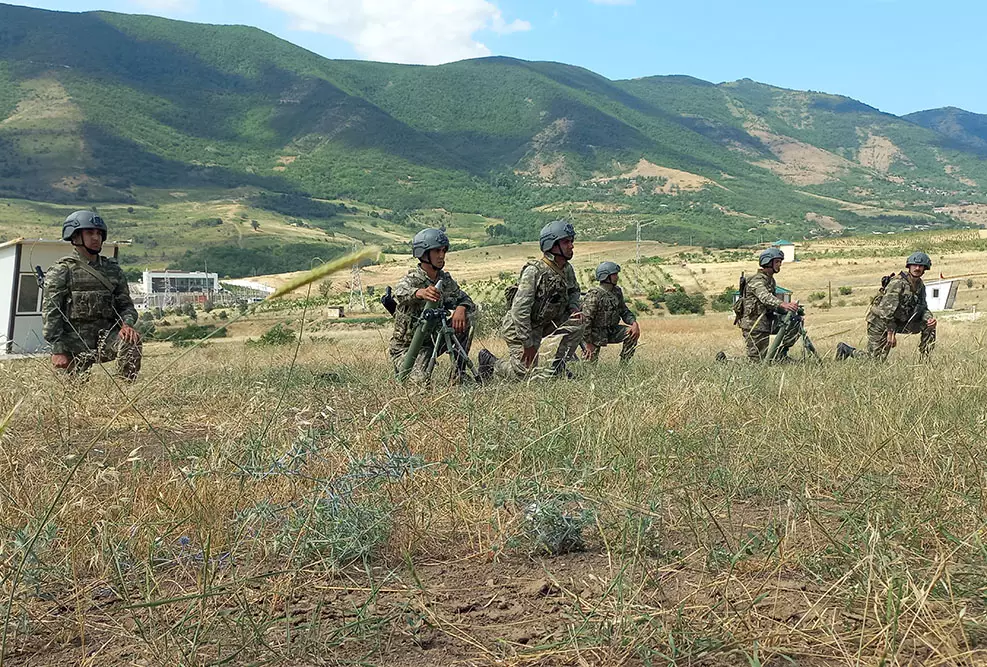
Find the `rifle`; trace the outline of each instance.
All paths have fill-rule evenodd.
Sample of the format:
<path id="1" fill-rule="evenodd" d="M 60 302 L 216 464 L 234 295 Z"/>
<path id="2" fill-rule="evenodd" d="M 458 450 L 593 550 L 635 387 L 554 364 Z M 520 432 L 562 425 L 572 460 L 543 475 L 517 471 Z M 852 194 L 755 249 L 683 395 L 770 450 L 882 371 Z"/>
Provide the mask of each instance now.
<path id="1" fill-rule="evenodd" d="M 35 275 L 36 279 L 39 289 L 43 290 L 45 281 L 45 273 L 41 267 L 42 266 L 35 266 Z"/>
<path id="2" fill-rule="evenodd" d="M 788 312 L 781 321 L 778 332 L 773 339 L 769 347 L 766 357 L 766 361 L 771 362 L 777 359 L 780 343 L 786 338 L 793 328 L 797 328 L 805 350 L 808 353 L 816 357 L 817 360 L 821 360 L 819 355 L 814 345 L 808 335 L 804 327 L 804 309 L 800 306 L 796 312 Z"/>
<path id="3" fill-rule="evenodd" d="M 742 272 L 739 280 L 738 291 L 738 299 L 733 308 L 735 315 L 734 325 L 738 327 L 743 316 L 744 308 L 744 301 L 747 283 L 745 272 Z"/>

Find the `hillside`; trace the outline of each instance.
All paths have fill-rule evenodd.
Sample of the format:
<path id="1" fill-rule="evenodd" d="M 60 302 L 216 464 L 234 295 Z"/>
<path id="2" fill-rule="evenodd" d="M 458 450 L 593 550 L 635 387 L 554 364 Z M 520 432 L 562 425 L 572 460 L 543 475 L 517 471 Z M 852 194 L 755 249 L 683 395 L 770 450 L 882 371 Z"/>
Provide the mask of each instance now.
<path id="1" fill-rule="evenodd" d="M 889 231 L 980 222 L 957 208 L 987 201 L 987 165 L 982 150 L 926 123 L 894 117 L 847 97 L 782 89 L 746 80 L 717 85 L 683 76 L 614 81 L 571 65 L 495 57 L 429 67 L 328 60 L 254 28 L 203 25 L 105 12 L 74 14 L 0 5 L 0 195 L 75 205 L 106 202 L 142 206 L 170 191 L 213 193 L 242 202 L 266 190 L 362 204 L 409 229 L 435 211 L 487 216 L 491 223 L 463 230 L 464 241 L 475 244 L 529 239 L 542 222 L 565 214 L 590 238 L 630 240 L 639 221 L 646 239 L 725 247 L 784 237 L 808 238 L 848 232 Z"/>
<path id="2" fill-rule="evenodd" d="M 955 141 L 957 145 L 967 149 L 971 149 L 983 155 L 987 155 L 987 115 L 977 114 L 953 107 L 942 108 L 918 112 L 904 116 L 907 120 L 937 132 Z"/>

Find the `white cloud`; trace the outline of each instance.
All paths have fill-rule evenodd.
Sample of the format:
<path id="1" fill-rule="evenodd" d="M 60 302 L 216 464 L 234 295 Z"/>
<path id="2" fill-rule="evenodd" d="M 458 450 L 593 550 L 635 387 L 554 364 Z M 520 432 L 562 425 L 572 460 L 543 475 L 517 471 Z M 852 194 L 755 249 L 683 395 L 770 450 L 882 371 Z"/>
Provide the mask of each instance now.
<path id="1" fill-rule="evenodd" d="M 532 24 L 518 19 L 508 22 L 498 7 L 488 0 L 260 0 L 265 4 L 284 11 L 294 19 L 292 28 L 332 35 L 350 43 L 361 56 L 369 59 L 401 63 L 434 64 L 490 55 L 491 51 L 474 37 L 477 32 L 490 30 L 500 35 L 530 30 Z"/>
<path id="2" fill-rule="evenodd" d="M 196 8 L 196 0 L 130 0 L 132 4 L 146 10 L 158 12 L 167 12 L 190 13 Z"/>
<path id="3" fill-rule="evenodd" d="M 593 4 L 604 5 L 634 5 L 636 0 L 590 0 Z"/>

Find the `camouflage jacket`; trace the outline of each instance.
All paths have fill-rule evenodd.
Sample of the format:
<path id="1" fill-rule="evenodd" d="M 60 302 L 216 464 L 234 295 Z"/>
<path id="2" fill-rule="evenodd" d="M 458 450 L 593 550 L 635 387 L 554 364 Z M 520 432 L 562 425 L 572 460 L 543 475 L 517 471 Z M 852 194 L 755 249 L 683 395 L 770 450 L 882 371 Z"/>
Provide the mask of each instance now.
<path id="1" fill-rule="evenodd" d="M 913 279 L 905 272 L 899 272 L 875 298 L 868 313 L 866 321 L 870 323 L 878 323 L 889 330 L 902 327 L 911 322 L 928 320 L 932 315 L 928 308 L 924 283 L 920 278 Z"/>
<path id="2" fill-rule="evenodd" d="M 780 307 L 783 302 L 776 294 L 776 281 L 762 269 L 747 280 L 744 294 L 740 297 L 744 299 L 744 314 L 739 323 L 740 329 L 771 333 L 776 314 L 780 311 Z"/>
<path id="3" fill-rule="evenodd" d="M 43 314 L 43 336 L 52 347 L 52 353 L 74 355 L 96 348 L 101 334 L 124 325 L 135 326 L 138 316 L 129 292 L 127 280 L 116 260 L 99 256 L 88 265 L 78 254 L 59 259 L 45 274 Z"/>
<path id="4" fill-rule="evenodd" d="M 586 323 L 586 340 L 595 345 L 606 345 L 609 339 L 611 331 L 620 324 L 622 319 L 628 325 L 635 323 L 636 318 L 627 305 L 620 286 L 610 286 L 600 285 L 590 289 L 582 300 L 582 310 Z"/>
<path id="5" fill-rule="evenodd" d="M 534 347 L 545 336 L 569 319 L 570 315 L 580 309 L 580 290 L 574 270 L 568 262 L 562 269 L 557 266 L 549 254 L 538 260 L 530 262 L 522 270 L 518 283 L 518 289 L 510 309 L 506 313 L 502 323 L 502 333 L 506 339 L 523 343 L 525 347 Z"/>
<path id="6" fill-rule="evenodd" d="M 441 281 L 442 306 L 448 310 L 453 310 L 460 306 L 465 306 L 468 315 L 472 315 L 476 308 L 472 300 L 459 286 L 449 273 L 441 269 L 437 275 L 437 279 L 434 283 L 419 265 L 408 272 L 398 283 L 392 292 L 396 303 L 394 329 L 391 339 L 391 348 L 408 348 L 414 333 L 414 327 L 425 306 L 426 301 L 415 296 L 417 290 L 434 285 Z"/>

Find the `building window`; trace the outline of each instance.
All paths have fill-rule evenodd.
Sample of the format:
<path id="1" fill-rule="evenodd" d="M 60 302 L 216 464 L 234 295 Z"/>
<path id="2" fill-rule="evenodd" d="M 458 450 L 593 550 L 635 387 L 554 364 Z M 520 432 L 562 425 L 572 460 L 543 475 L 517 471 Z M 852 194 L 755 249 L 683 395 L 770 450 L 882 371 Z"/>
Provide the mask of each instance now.
<path id="1" fill-rule="evenodd" d="M 932 290 L 932 294 L 933 298 L 938 298 L 940 293 L 940 291 L 937 287 Z"/>
<path id="2" fill-rule="evenodd" d="M 19 280 L 16 314 L 40 314 L 42 302 L 42 290 L 39 288 L 35 274 L 31 273 L 21 273 Z"/>

